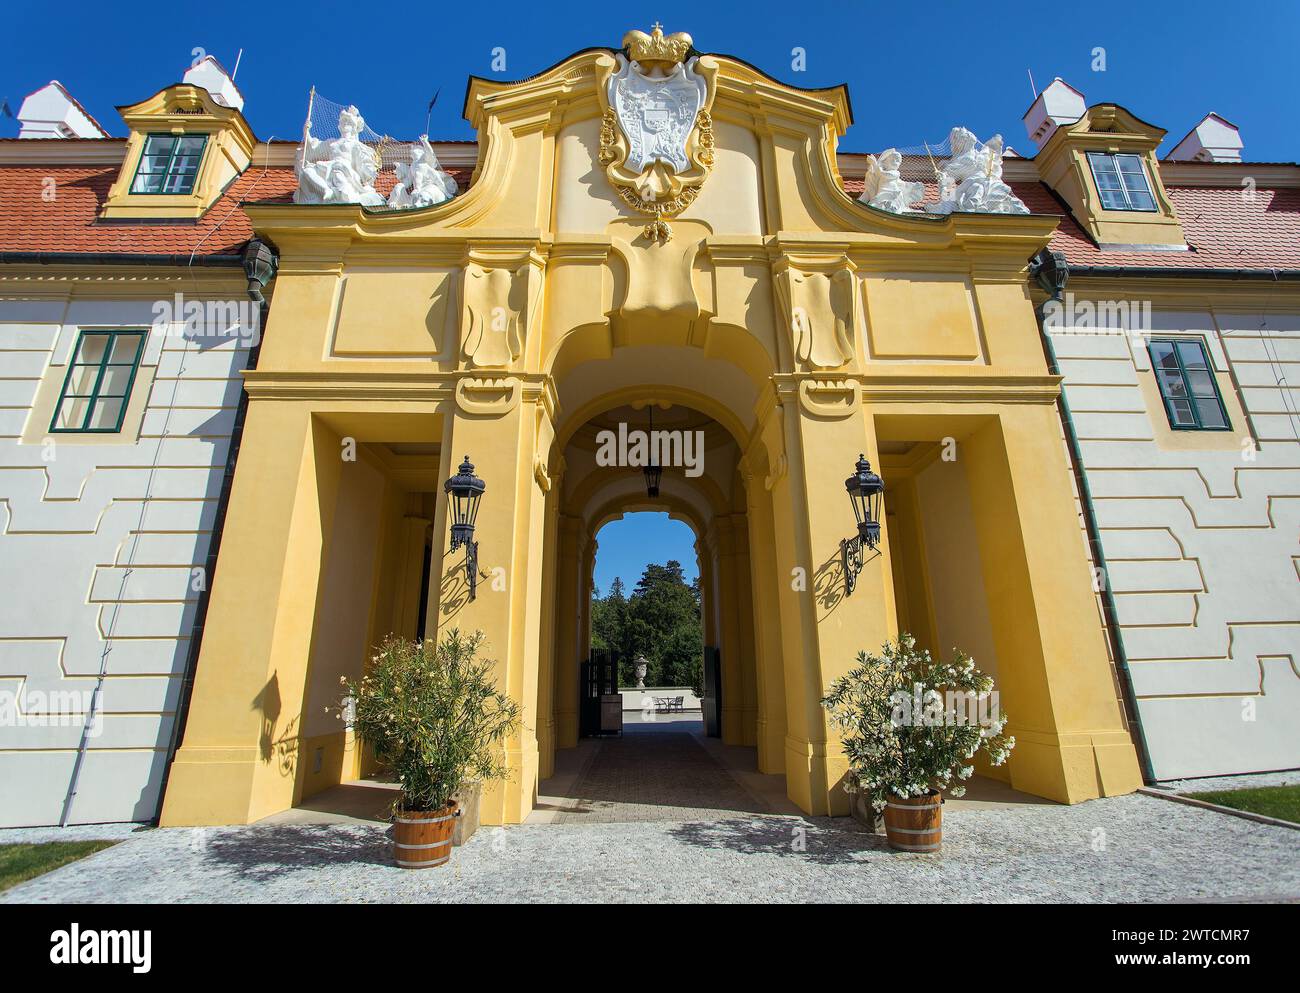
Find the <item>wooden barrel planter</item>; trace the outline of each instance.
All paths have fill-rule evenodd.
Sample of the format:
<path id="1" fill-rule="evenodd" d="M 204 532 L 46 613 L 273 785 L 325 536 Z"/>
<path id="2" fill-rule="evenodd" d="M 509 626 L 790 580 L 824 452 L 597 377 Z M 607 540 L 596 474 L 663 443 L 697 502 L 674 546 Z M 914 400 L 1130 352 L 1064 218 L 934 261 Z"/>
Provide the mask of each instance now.
<path id="1" fill-rule="evenodd" d="M 883 817 L 889 846 L 897 850 L 913 852 L 932 852 L 940 850 L 942 838 L 942 794 L 936 794 L 905 798 L 892 795 L 888 797 Z"/>
<path id="2" fill-rule="evenodd" d="M 404 811 L 399 809 L 395 814 L 393 832 L 395 861 L 399 867 L 415 869 L 444 865 L 451 857 L 453 831 L 459 811 L 458 804 L 454 804 L 437 811 Z"/>

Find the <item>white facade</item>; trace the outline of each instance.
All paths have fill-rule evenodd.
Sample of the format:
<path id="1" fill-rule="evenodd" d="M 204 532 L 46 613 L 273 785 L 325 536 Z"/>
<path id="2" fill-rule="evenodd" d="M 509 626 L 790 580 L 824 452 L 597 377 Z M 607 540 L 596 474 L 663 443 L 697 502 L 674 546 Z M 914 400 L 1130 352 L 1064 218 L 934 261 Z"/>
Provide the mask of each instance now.
<path id="1" fill-rule="evenodd" d="M 241 326 L 214 335 L 209 327 L 158 326 L 150 331 L 120 434 L 46 434 L 72 350 L 81 330 L 150 329 L 159 302 L 139 299 L 83 299 L 73 293 L 21 299 L 0 287 L 0 521 L 0 736 L 0 779 L 5 785 L 0 826 L 60 823 L 101 666 L 106 674 L 96 720 L 87 734 L 78 791 L 66 818 L 69 823 L 149 820 L 154 814 L 171 737 L 199 594 L 209 580 L 204 567 L 245 367 L 255 338 Z M 170 301 L 185 281 L 148 274 L 159 286 L 158 301 Z"/>
<path id="2" fill-rule="evenodd" d="M 1142 724 L 1157 780 L 1300 768 L 1300 434 L 1300 386 L 1300 360 L 1300 315 L 1156 311 L 1144 336 L 1056 331 L 1053 338 L 1082 450 Z M 1151 368 L 1146 339 L 1196 337 L 1206 342 L 1232 430 L 1224 432 L 1170 430 Z"/>

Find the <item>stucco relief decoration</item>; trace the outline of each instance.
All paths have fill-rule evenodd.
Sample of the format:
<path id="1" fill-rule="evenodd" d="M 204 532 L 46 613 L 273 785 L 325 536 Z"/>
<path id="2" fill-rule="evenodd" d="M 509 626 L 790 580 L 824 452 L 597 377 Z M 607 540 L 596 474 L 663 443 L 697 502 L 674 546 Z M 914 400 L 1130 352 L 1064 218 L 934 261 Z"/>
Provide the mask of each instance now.
<path id="1" fill-rule="evenodd" d="M 974 134 L 966 128 L 958 126 L 952 129 L 950 136 L 951 157 L 939 172 L 940 202 L 927 208 L 931 213 L 974 212 L 1014 214 L 1028 214 L 1029 210 L 1002 179 L 1004 145 L 1002 135 L 996 135 L 982 146 Z"/>
<path id="2" fill-rule="evenodd" d="M 530 318 L 535 307 L 540 286 L 540 277 L 530 262 L 516 268 L 490 268 L 471 263 L 464 270 L 462 296 L 463 302 L 462 325 L 465 329 L 463 353 L 468 365 L 477 368 L 507 368 L 523 354 Z"/>
<path id="3" fill-rule="evenodd" d="M 646 237 L 664 241 L 672 236 L 667 218 L 675 216 L 692 204 L 713 165 L 715 144 L 710 112 L 715 88 L 717 65 L 710 57 L 689 54 L 693 51 L 691 35 L 679 32 L 666 37 L 657 23 L 650 34 L 634 29 L 623 38 L 623 51 L 599 63 L 598 90 L 604 114 L 601 127 L 599 158 L 614 189 L 630 208 L 655 218 L 646 226 Z"/>
<path id="4" fill-rule="evenodd" d="M 853 360 L 857 310 L 856 277 L 850 269 L 841 268 L 831 272 L 808 272 L 787 268 L 777 276 L 776 285 L 791 336 L 794 358 L 804 369 L 838 369 Z"/>

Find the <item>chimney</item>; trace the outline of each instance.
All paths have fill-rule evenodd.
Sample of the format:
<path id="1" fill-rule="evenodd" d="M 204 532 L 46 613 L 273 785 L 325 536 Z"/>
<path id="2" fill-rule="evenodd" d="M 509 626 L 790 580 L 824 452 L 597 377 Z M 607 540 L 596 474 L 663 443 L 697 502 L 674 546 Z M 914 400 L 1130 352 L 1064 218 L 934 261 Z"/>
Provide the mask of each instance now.
<path id="1" fill-rule="evenodd" d="M 1081 118 L 1087 110 L 1084 95 L 1057 76 L 1037 97 L 1023 118 L 1028 136 L 1041 148 L 1061 125 L 1073 123 Z"/>
<path id="2" fill-rule="evenodd" d="M 182 82 L 206 89 L 216 103 L 229 108 L 242 111 L 244 99 L 232 78 L 215 58 L 206 54 L 183 75 Z"/>
<path id="3" fill-rule="evenodd" d="M 1168 153 L 1164 161 L 1233 162 L 1242 162 L 1243 143 L 1237 127 L 1212 111 Z"/>
<path id="4" fill-rule="evenodd" d="M 61 139 L 72 138 L 108 138 L 108 134 L 56 79 L 24 98 L 17 116 L 21 126 L 18 137 L 24 139 L 47 138 Z"/>

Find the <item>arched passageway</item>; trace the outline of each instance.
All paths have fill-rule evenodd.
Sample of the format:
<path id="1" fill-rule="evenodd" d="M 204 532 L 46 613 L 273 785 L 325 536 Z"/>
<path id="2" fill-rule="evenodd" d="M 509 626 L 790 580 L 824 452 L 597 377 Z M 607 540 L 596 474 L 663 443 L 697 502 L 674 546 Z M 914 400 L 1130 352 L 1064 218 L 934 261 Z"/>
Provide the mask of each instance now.
<path id="1" fill-rule="evenodd" d="M 760 686 L 748 512 L 742 442 L 731 429 L 700 408 L 711 407 L 739 431 L 741 422 L 712 401 L 664 383 L 622 389 L 584 405 L 583 421 L 562 434 L 564 475 L 559 494 L 554 542 L 547 547 L 555 562 L 550 701 L 539 700 L 539 729 L 546 729 L 548 702 L 554 736 L 540 733 L 539 808 L 629 819 L 687 816 L 682 812 L 773 810 L 755 794 L 775 794 L 780 808 L 786 786 L 769 748 L 760 756 L 759 726 L 782 725 L 783 686 Z M 662 512 L 687 525 L 693 534 L 693 573 L 697 573 L 701 654 L 698 685 L 651 688 L 641 695 L 629 681 L 633 642 L 611 646 L 593 640 L 592 596 L 601 529 L 628 514 Z M 610 648 L 615 672 L 622 672 L 623 737 L 578 747 L 594 729 L 583 725 L 582 666 Z M 658 493 L 648 494 L 644 462 L 659 462 Z M 654 700 L 683 698 L 683 713 L 660 712 Z M 624 577 L 629 596 L 640 576 Z M 689 355 L 677 358 L 679 371 Z M 666 556 L 647 555 L 662 564 Z"/>

